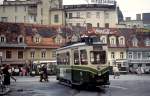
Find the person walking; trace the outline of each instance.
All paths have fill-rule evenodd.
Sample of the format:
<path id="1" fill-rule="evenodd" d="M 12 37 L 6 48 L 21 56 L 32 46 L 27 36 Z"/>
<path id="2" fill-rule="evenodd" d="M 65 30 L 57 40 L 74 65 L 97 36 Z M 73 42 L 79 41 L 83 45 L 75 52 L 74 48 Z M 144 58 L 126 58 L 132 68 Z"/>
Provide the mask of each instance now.
<path id="1" fill-rule="evenodd" d="M 118 67 L 115 65 L 113 68 L 114 76 L 114 80 L 117 76 L 119 78 L 120 75 Z"/>
<path id="2" fill-rule="evenodd" d="M 47 69 L 46 65 L 43 65 L 40 69 L 40 81 L 41 83 L 43 79 L 48 82 L 48 76 Z"/>
<path id="3" fill-rule="evenodd" d="M 5 65 L 4 70 L 3 68 L 4 80 L 4 85 L 9 86 L 10 84 L 10 79 L 11 73 L 10 75 L 9 70 L 10 66 L 9 65 Z"/>

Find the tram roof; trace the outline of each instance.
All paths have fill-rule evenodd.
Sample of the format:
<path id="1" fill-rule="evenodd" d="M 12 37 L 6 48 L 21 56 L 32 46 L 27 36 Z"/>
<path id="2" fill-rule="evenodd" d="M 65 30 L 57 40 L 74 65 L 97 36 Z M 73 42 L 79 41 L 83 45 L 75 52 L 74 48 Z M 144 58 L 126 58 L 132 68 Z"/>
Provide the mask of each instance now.
<path id="1" fill-rule="evenodd" d="M 82 46 L 88 46 L 101 44 L 105 45 L 101 42 L 93 42 L 92 44 L 88 44 L 84 42 L 79 42 L 81 43 L 77 43 L 63 47 L 56 49 L 59 50 L 66 49 L 75 47 Z"/>

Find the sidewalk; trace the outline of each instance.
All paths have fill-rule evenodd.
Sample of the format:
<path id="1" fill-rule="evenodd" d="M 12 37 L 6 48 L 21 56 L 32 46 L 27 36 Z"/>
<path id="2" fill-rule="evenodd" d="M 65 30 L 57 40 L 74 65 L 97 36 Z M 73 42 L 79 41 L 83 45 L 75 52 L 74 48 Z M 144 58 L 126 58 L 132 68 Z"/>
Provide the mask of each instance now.
<path id="1" fill-rule="evenodd" d="M 3 93 L 1 89 L 0 90 L 0 96 L 2 95 L 6 95 L 7 93 L 11 91 L 10 88 L 5 88 L 7 89 L 4 89 Z"/>

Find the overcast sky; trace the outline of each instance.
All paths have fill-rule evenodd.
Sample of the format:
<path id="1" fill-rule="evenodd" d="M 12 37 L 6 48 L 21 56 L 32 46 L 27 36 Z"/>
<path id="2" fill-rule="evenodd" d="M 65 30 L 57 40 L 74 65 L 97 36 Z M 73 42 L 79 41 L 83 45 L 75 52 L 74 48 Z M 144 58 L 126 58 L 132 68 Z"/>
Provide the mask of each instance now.
<path id="1" fill-rule="evenodd" d="M 135 18 L 137 13 L 150 12 L 150 0 L 116 0 L 119 6 L 123 13 L 124 17 L 129 17 L 129 16 L 133 18 L 134 20 Z M 64 4 L 73 4 L 86 3 L 86 0 L 64 0 Z M 0 0 L 1 3 L 3 0 Z"/>

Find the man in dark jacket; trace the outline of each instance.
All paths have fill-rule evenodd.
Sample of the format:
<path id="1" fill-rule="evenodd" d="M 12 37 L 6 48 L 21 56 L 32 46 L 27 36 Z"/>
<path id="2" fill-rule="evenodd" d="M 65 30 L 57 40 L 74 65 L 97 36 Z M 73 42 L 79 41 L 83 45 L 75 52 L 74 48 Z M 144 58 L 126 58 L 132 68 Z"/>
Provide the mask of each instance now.
<path id="1" fill-rule="evenodd" d="M 48 76 L 47 69 L 46 65 L 43 65 L 40 69 L 40 81 L 41 83 L 43 79 L 48 82 Z"/>

